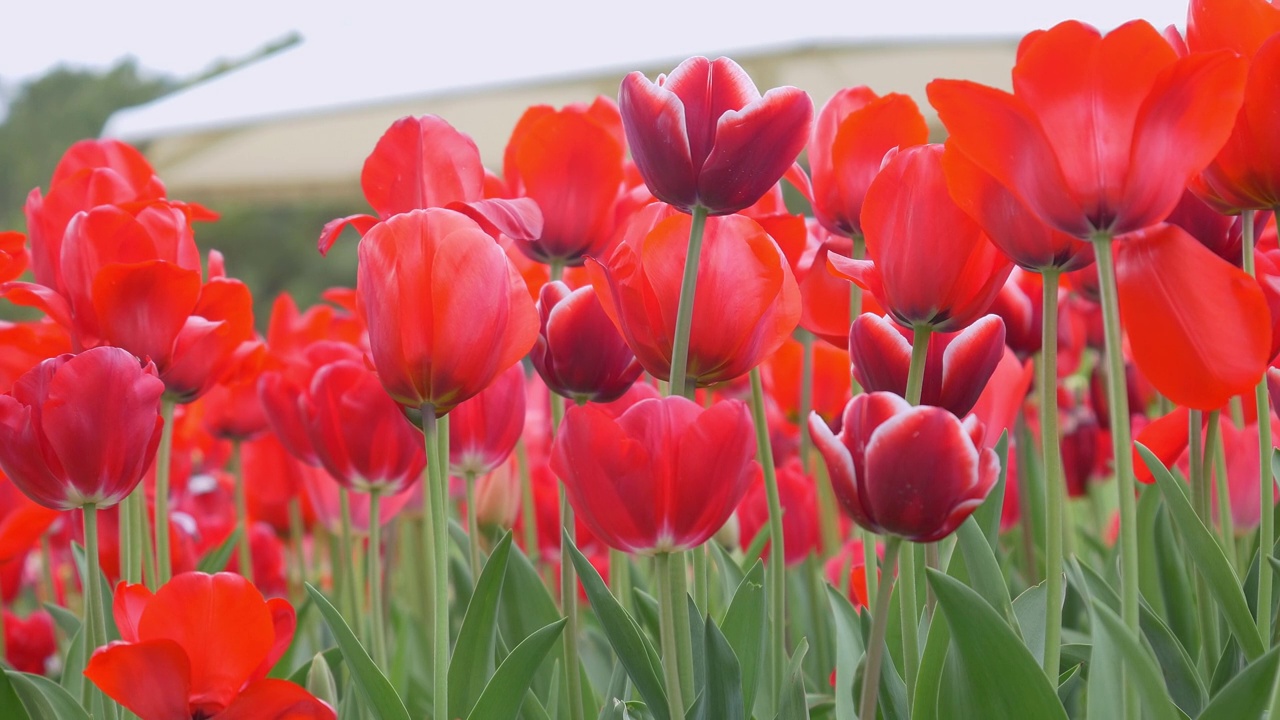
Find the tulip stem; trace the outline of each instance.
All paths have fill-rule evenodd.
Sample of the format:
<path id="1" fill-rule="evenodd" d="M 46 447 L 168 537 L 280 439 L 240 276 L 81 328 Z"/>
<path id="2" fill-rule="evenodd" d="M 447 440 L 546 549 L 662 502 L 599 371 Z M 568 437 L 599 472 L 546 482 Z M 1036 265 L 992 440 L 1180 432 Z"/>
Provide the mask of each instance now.
<path id="1" fill-rule="evenodd" d="M 428 459 L 429 482 L 423 496 L 430 498 L 429 527 L 433 556 L 432 600 L 430 604 L 433 633 L 433 718 L 448 718 L 449 611 L 448 606 L 448 537 L 446 504 L 448 495 L 447 480 L 448 417 L 437 418 L 434 406 L 427 404 L 422 407 L 426 451 Z"/>
<path id="2" fill-rule="evenodd" d="M 173 439 L 173 426 L 175 402 L 166 394 L 161 401 L 161 414 L 163 421 L 162 433 L 156 457 L 155 530 L 156 566 L 152 575 L 155 585 L 154 590 L 168 582 L 171 576 L 171 560 L 169 526 L 169 497 L 171 454 Z"/>
<path id="3" fill-rule="evenodd" d="M 1063 543 L 1066 494 L 1064 479 L 1061 472 L 1061 455 L 1058 424 L 1059 420 L 1057 389 L 1057 333 L 1059 269 L 1051 268 L 1043 271 L 1043 312 L 1040 372 L 1040 418 L 1042 453 L 1046 494 L 1046 628 L 1043 663 L 1047 677 L 1055 687 L 1059 679 L 1063 581 Z"/>
<path id="4" fill-rule="evenodd" d="M 1189 413 L 1188 425 L 1189 451 L 1189 467 L 1192 505 L 1196 514 L 1207 527 L 1212 527 L 1211 510 L 1211 497 L 1208 478 L 1205 474 L 1202 417 L 1201 411 L 1192 409 Z M 1217 637 L 1217 614 L 1214 608 L 1208 578 L 1197 570 L 1195 578 L 1195 593 L 1202 652 L 1201 660 L 1207 676 L 1212 673 L 1219 654 L 1219 645 Z"/>
<path id="5" fill-rule="evenodd" d="M 912 352 L 904 398 L 913 406 L 920 404 L 923 386 L 923 379 L 931 335 L 933 331 L 931 325 L 921 325 L 914 326 L 913 333 Z"/>
<path id="6" fill-rule="evenodd" d="M 368 517 L 369 527 L 368 562 L 372 631 L 372 648 L 374 662 L 381 668 L 388 669 L 385 638 L 385 625 L 383 609 L 383 576 L 381 542 L 380 489 L 372 486 L 369 491 L 369 506 Z"/>
<path id="7" fill-rule="evenodd" d="M 1257 609 L 1257 621 L 1260 634 L 1270 647 L 1272 635 L 1271 627 L 1272 569 L 1266 558 L 1271 554 L 1275 541 L 1274 517 L 1271 510 L 1274 504 L 1274 482 L 1272 462 L 1273 445 L 1271 434 L 1271 418 L 1265 373 L 1255 388 L 1260 462 L 1260 482 L 1259 486 L 1261 514 L 1259 532 L 1259 575 Z M 1254 231 L 1255 216 L 1253 211 L 1247 209 L 1242 215 L 1243 269 L 1252 277 L 1256 276 L 1254 249 L 1255 242 Z"/>
<path id="8" fill-rule="evenodd" d="M 902 541 L 900 537 L 891 535 L 886 538 L 883 562 L 884 573 L 877 593 L 874 598 L 874 605 L 872 611 L 872 629 L 867 651 L 866 667 L 862 690 L 859 718 L 876 719 L 877 704 L 881 667 L 885 649 L 885 639 L 888 622 L 888 614 L 894 574 Z M 867 574 L 869 578 L 875 571 L 875 567 L 869 567 Z M 908 691 L 912 690 L 909 683 Z"/>
<path id="9" fill-rule="evenodd" d="M 1122 618 L 1126 626 L 1135 633 L 1139 633 L 1139 583 L 1136 505 L 1132 457 L 1132 442 L 1115 270 L 1109 233 L 1099 232 L 1089 238 L 1094 248 L 1099 278 L 1099 290 L 1104 323 L 1107 370 L 1108 402 L 1112 434 L 1113 454 L 1120 514 L 1121 603 Z M 1138 702 L 1136 686 L 1131 682 L 1125 682 L 1125 718 L 1138 718 Z"/>
<path id="10" fill-rule="evenodd" d="M 244 475 L 241 459 L 241 443 L 237 440 L 232 442 L 231 457 L 230 461 L 234 479 L 234 488 L 237 519 L 237 525 L 240 532 L 238 543 L 238 555 L 240 572 L 250 583 L 254 583 L 253 560 L 252 556 L 250 528 Z"/>
<path id="11" fill-rule="evenodd" d="M 609 586 L 615 596 L 624 609 L 631 611 L 631 572 L 628 555 L 622 551 L 611 548 L 609 552 Z"/>
<path id="12" fill-rule="evenodd" d="M 903 656 L 903 678 L 906 685 L 909 700 L 914 694 L 915 682 L 919 665 L 919 629 L 920 620 L 916 580 L 917 580 L 916 545 L 905 540 L 905 545 L 898 557 L 900 619 Z"/>
<path id="13" fill-rule="evenodd" d="M 519 467 L 521 490 L 521 512 L 524 540 L 524 550 L 531 562 L 536 566 L 539 559 L 539 552 L 536 511 L 532 483 L 532 477 L 526 445 L 523 435 L 517 440 L 516 447 L 517 460 Z"/>
<path id="14" fill-rule="evenodd" d="M 696 694 L 692 645 L 692 624 L 690 620 L 688 582 L 688 572 L 686 556 L 690 551 L 673 554 L 670 561 L 670 592 L 679 602 L 674 605 L 676 641 L 679 654 L 679 673 L 683 698 L 695 698 Z"/>
<path id="15" fill-rule="evenodd" d="M 876 549 L 878 537 L 875 533 L 856 526 L 855 531 L 861 534 L 866 590 L 865 602 L 871 602 L 876 596 L 880 579 L 877 569 L 879 558 Z M 843 573 L 840 577 L 842 583 L 847 575 Z"/>
<path id="16" fill-rule="evenodd" d="M 135 547 L 136 529 L 136 521 L 134 511 L 135 499 L 145 492 L 145 483 L 140 483 L 118 506 L 118 522 L 120 569 L 120 574 L 122 579 L 132 584 L 140 582 L 142 574 L 142 569 L 140 561 L 140 548 Z"/>
<path id="17" fill-rule="evenodd" d="M 570 547 L 562 539 L 560 584 L 561 604 L 567 621 L 563 636 L 571 720 L 583 720 L 581 675 L 578 644 L 577 580 Z M 567 537 L 571 542 L 576 542 L 576 528 L 574 511 L 569 501 L 565 486 L 561 482 L 559 493 L 563 537 Z M 553 435 L 558 432 L 565 413 L 565 398 L 557 393 L 550 393 L 551 429 Z"/>
<path id="18" fill-rule="evenodd" d="M 84 603 L 85 630 L 84 665 L 86 668 L 96 649 L 106 646 L 108 642 L 103 602 L 102 585 L 99 555 L 99 543 L 97 515 L 98 509 L 95 504 L 88 504 L 82 507 L 85 543 L 85 575 L 82 579 Z M 95 686 L 87 678 L 83 678 L 82 706 L 90 710 Z M 106 717 L 111 720 L 117 717 L 115 702 L 99 693 Z"/>
<path id="19" fill-rule="evenodd" d="M 769 517 L 768 521 L 770 533 L 769 559 L 766 567 L 769 604 L 772 621 L 769 625 L 769 652 L 770 663 L 769 682 L 775 702 L 780 702 L 785 656 L 785 602 L 786 598 L 784 534 L 782 524 L 782 510 L 765 410 L 763 386 L 759 367 L 751 369 L 750 376 L 752 395 L 752 413 L 756 432 L 757 456 L 763 470 Z"/>
<path id="20" fill-rule="evenodd" d="M 673 588 L 671 568 L 671 553 L 662 552 L 654 555 L 654 577 L 659 595 L 660 609 L 660 638 L 670 720 L 680 720 L 685 717 L 680 669 L 680 652 L 677 646 L 676 633 L 676 612 L 683 612 L 687 615 L 684 598 L 677 595 Z"/>
<path id="21" fill-rule="evenodd" d="M 473 584 L 478 581 L 481 570 L 480 553 L 480 531 L 476 507 L 476 487 L 477 479 L 474 471 L 466 470 L 464 474 L 464 478 L 466 490 L 466 501 L 467 509 L 466 514 L 468 541 L 469 561 Z"/>
<path id="22" fill-rule="evenodd" d="M 339 490 L 340 528 L 339 544 L 341 557 L 340 564 L 342 573 L 340 591 L 346 604 L 347 616 L 354 621 L 360 615 L 360 608 L 355 578 L 352 575 L 353 540 L 352 517 L 350 505 L 350 491 L 343 486 Z"/>
<path id="23" fill-rule="evenodd" d="M 692 220 L 689 241 L 683 270 L 680 294 L 678 301 L 675 333 L 672 344 L 672 354 L 670 374 L 670 393 L 692 398 L 692 388 L 688 386 L 686 378 L 687 374 L 688 355 L 698 271 L 703 242 L 704 231 L 707 215 L 707 208 L 697 204 L 692 211 Z"/>

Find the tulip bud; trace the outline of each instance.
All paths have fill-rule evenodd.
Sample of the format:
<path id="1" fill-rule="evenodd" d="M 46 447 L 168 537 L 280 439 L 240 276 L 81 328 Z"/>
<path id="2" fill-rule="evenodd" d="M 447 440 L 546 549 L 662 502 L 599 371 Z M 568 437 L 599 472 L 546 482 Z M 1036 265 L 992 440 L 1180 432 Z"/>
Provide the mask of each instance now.
<path id="1" fill-rule="evenodd" d="M 576 401 L 611 402 L 622 396 L 643 371 L 635 356 L 606 314 L 593 287 L 588 286 L 572 291 L 562 282 L 556 281 L 543 286 L 537 306 L 541 322 L 539 337 L 530 356 L 535 368 L 549 388 L 561 395 Z"/>

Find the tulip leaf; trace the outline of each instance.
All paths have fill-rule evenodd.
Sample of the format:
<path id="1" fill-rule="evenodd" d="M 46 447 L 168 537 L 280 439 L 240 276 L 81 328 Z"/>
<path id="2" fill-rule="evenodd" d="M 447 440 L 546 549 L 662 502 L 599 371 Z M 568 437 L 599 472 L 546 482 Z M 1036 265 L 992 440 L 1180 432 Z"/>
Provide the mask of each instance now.
<path id="1" fill-rule="evenodd" d="M 1092 668 L 1090 674 L 1090 696 L 1093 692 L 1093 684 L 1098 678 L 1097 670 L 1102 670 L 1118 683 L 1123 675 L 1123 682 L 1135 685 L 1150 717 L 1160 720 L 1176 720 L 1181 714 L 1170 698 L 1168 690 L 1152 655 L 1135 634 L 1127 627 L 1118 615 L 1095 597 L 1090 604 L 1090 615 L 1094 632 L 1093 654 L 1096 660 L 1105 660 L 1105 668 L 1101 662 Z M 1089 703 L 1089 717 L 1093 719 L 1105 716 L 1093 701 Z M 1118 711 L 1124 706 L 1123 701 L 1109 706 L 1112 712 Z"/>
<path id="2" fill-rule="evenodd" d="M 495 652 L 498 608 L 513 534 L 508 532 L 499 542 L 481 571 L 455 643 L 448 670 L 448 711 L 451 718 L 467 717 L 495 669 Z"/>
<path id="3" fill-rule="evenodd" d="M 468 720 L 514 720 L 521 707 L 526 693 L 538 668 L 559 639 L 567 619 L 563 618 L 535 632 L 518 644 L 503 661 L 485 687 L 468 716 Z"/>
<path id="4" fill-rule="evenodd" d="M 526 555 L 517 547 L 513 547 L 507 559 L 507 570 L 501 591 L 500 629 L 502 638 L 508 647 L 514 646 L 537 630 L 557 620 L 560 616 L 556 603 L 537 571 Z M 552 685 L 552 668 L 544 664 L 537 673 L 533 684 L 535 693 L 545 702 L 549 696 Z M 562 662 L 563 651 L 557 650 L 551 654 Z M 562 691 L 567 692 L 567 680 L 561 678 Z"/>
<path id="5" fill-rule="evenodd" d="M 310 662 L 304 687 L 314 696 L 324 701 L 330 705 L 336 707 L 338 703 L 338 695 L 334 676 L 323 654 L 318 652 Z"/>
<path id="6" fill-rule="evenodd" d="M 402 701 L 390 683 L 373 662 L 337 609 L 311 583 L 305 583 L 306 589 L 320 611 L 333 635 L 354 678 L 356 686 L 375 720 L 409 720 L 410 716 Z"/>
<path id="7" fill-rule="evenodd" d="M 743 569 L 727 550 L 717 542 L 711 542 L 706 544 L 711 550 L 710 555 L 715 559 L 715 563 L 721 574 L 721 583 L 722 591 L 726 593 L 739 588 L 745 576 Z M 726 605 L 731 602 L 732 598 L 726 597 Z M 744 563 L 750 561 L 744 558 Z"/>
<path id="8" fill-rule="evenodd" d="M 710 617 L 705 620 L 704 643 L 704 684 L 691 714 L 694 720 L 745 720 L 746 716 L 741 680 L 741 670 L 737 657 L 725 636 Z"/>
<path id="9" fill-rule="evenodd" d="M 81 626 L 81 620 L 72 612 L 66 608 L 51 602 L 44 602 L 43 607 L 51 616 L 60 630 L 68 637 L 74 636 L 79 630 Z"/>
<path id="10" fill-rule="evenodd" d="M 1277 671 L 1280 667 L 1280 648 L 1275 648 L 1249 665 L 1223 688 L 1204 709 L 1196 720 L 1234 720 L 1238 718 L 1260 718 L 1265 716 L 1270 709 L 1271 694 Z"/>
<path id="11" fill-rule="evenodd" d="M 989 545 L 993 548 L 998 547 L 1000 527 L 1007 485 L 1008 455 L 1008 446 L 1009 438 L 1007 429 L 1002 432 L 994 450 L 1001 464 L 997 482 L 981 505 L 974 512 L 972 516 L 979 527 L 983 532 Z"/>
<path id="12" fill-rule="evenodd" d="M 1047 581 L 1042 581 L 1038 585 L 1028 588 L 1013 601 L 1012 606 L 1024 644 L 1034 657 L 1043 657 L 1046 631 Z"/>
<path id="13" fill-rule="evenodd" d="M 971 516 L 957 530 L 956 535 L 959 547 L 964 558 L 970 586 L 980 594 L 1009 624 L 1013 625 L 1016 621 L 1008 588 L 996 557 L 976 521 Z"/>
<path id="14" fill-rule="evenodd" d="M 835 686 L 835 720 L 856 720 L 856 704 L 854 696 L 855 673 L 865 653 L 865 646 L 858 617 L 854 608 L 847 598 L 835 588 L 828 584 L 825 589 L 835 622 L 837 656 Z"/>
<path id="15" fill-rule="evenodd" d="M 939 720 L 939 705 L 948 667 L 951 636 L 948 622 L 934 622 L 930 624 L 917 673 L 912 706 L 912 720 Z M 849 718 L 855 717 L 850 713 Z M 844 720 L 838 716 L 837 720 Z"/>
<path id="16" fill-rule="evenodd" d="M 767 626 L 765 611 L 764 565 L 759 559 L 738 585 L 720 628 L 740 664 L 742 696 L 745 708 L 753 708 L 762 670 Z"/>
<path id="17" fill-rule="evenodd" d="M 0 674 L 8 678 L 0 678 L 0 685 L 3 685 L 5 679 L 12 684 L 12 689 L 21 699 L 26 711 L 30 715 L 23 714 L 21 705 L 15 711 L 9 706 L 5 691 L 0 687 L 0 717 L 19 719 L 28 717 L 32 720 L 90 720 L 88 713 L 80 706 L 78 699 L 74 697 L 65 689 L 48 678 L 39 675 L 7 671 Z"/>
<path id="18" fill-rule="evenodd" d="M 1208 586 L 1247 658 L 1251 661 L 1263 655 L 1264 647 L 1241 587 L 1240 581 L 1213 535 L 1197 517 L 1180 482 L 1176 480 L 1150 450 L 1138 443 L 1138 449 L 1144 461 L 1154 475 L 1173 518 L 1197 567 L 1204 576 Z"/>
<path id="19" fill-rule="evenodd" d="M 605 585 L 600 575 L 565 533 L 562 538 L 569 550 L 580 581 L 614 651 L 626 669 L 637 691 L 644 700 L 655 720 L 670 720 L 665 689 L 660 671 L 661 665 L 656 651 L 640 629 L 636 622 L 616 600 Z"/>
<path id="20" fill-rule="evenodd" d="M 298 685 L 306 686 L 310 670 L 315 658 L 323 657 L 324 661 L 331 672 L 336 672 L 342 663 L 343 658 L 341 649 L 334 647 L 318 653 L 313 659 L 306 662 L 285 679 Z"/>
<path id="21" fill-rule="evenodd" d="M 1161 595 L 1164 599 L 1168 624 L 1185 648 L 1194 656 L 1198 655 L 1200 639 L 1192 590 L 1193 585 L 1181 551 L 1182 543 L 1175 532 L 1168 511 L 1163 509 L 1156 516 L 1152 534 L 1156 539 L 1155 550 Z"/>
<path id="22" fill-rule="evenodd" d="M 778 713 L 775 720 L 809 720 L 808 705 L 805 690 L 803 667 L 803 660 L 808 648 L 808 640 L 802 637 L 789 662 L 783 677 L 784 685 L 782 689 Z"/>
<path id="23" fill-rule="evenodd" d="M 30 720 L 30 716 L 10 678 L 21 674 L 9 671 L 0 671 L 0 716 L 7 718 L 11 717 L 15 720 Z"/>
<path id="24" fill-rule="evenodd" d="M 217 573 L 225 569 L 232 553 L 236 548 L 242 531 L 236 529 L 220 544 L 201 558 L 197 566 L 197 571 L 205 573 Z"/>
<path id="25" fill-rule="evenodd" d="M 85 634 L 86 628 L 82 626 L 79 630 L 72 635 L 66 652 L 64 656 L 64 663 L 59 683 L 70 694 L 74 697 L 80 697 L 85 679 L 83 673 L 85 667 L 84 646 L 86 641 Z"/>
<path id="26" fill-rule="evenodd" d="M 930 568 L 927 573 L 941 610 L 950 629 L 959 678 L 956 696 L 946 698 L 957 717 L 1008 718 L 1067 718 L 1065 710 L 1039 664 L 1013 630 L 989 603 L 976 592 L 959 581 Z"/>

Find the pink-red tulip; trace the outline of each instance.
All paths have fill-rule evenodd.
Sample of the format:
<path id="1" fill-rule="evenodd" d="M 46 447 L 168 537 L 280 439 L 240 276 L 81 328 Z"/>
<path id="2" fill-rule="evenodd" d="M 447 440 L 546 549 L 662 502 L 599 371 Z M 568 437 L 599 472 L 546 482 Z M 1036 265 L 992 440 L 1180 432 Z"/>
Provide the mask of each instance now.
<path id="1" fill-rule="evenodd" d="M 541 324 L 538 338 L 531 353 L 531 359 L 535 369 L 550 389 L 563 396 L 578 401 L 610 402 L 622 396 L 644 370 L 604 309 L 593 286 L 585 286 L 572 291 L 562 282 L 556 281 L 543 285 L 537 307 Z"/>
<path id="2" fill-rule="evenodd" d="M 501 374 L 488 388 L 459 405 L 450 413 L 449 460 L 451 474 L 458 476 L 477 476 L 485 475 L 501 465 L 511 454 L 522 433 L 526 418 L 525 377 L 523 365 L 516 363 Z"/>

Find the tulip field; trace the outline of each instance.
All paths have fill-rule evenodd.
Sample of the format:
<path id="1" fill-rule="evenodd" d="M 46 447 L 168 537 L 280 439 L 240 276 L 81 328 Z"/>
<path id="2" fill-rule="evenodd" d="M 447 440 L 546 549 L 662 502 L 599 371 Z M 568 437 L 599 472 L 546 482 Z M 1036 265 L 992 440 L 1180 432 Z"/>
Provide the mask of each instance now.
<path id="1" fill-rule="evenodd" d="M 1280 334 L 1280 8 L 1264 0 L 1192 0 L 1185 29 L 1130 22 L 1105 33 L 1073 20 L 1022 38 L 1009 92 L 960 79 L 935 79 L 925 90 L 947 138 L 933 145 L 924 113 L 910 96 L 853 86 L 821 99 L 791 86 L 761 91 L 733 59 L 690 57 L 665 75 L 626 74 L 615 98 L 527 109 L 512 130 L 499 167 L 486 168 L 467 131 L 436 115 L 397 119 L 370 150 L 360 178 L 368 209 L 317 228 L 319 252 L 358 242 L 353 288 L 332 288 L 311 307 L 280 294 L 268 318 L 253 318 L 253 291 L 200 235 L 216 209 L 172 197 L 140 150 L 110 138 L 78 141 L 25 203 L 26 231 L 0 232 L 0 294 L 23 320 L 0 322 L 0 720 L 828 720 L 1280 718 L 1276 504 Z"/>

